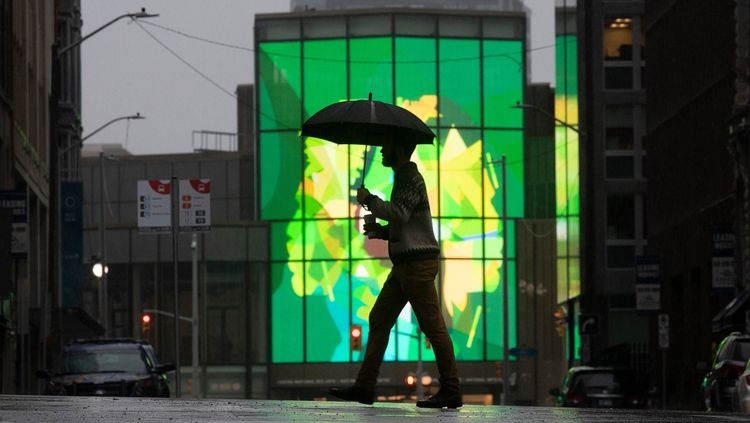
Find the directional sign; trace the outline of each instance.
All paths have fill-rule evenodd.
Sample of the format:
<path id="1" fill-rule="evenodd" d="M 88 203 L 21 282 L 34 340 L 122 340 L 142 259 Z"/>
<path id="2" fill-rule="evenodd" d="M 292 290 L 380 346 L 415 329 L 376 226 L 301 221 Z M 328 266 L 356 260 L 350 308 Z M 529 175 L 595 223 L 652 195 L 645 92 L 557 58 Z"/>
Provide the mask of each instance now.
<path id="1" fill-rule="evenodd" d="M 171 182 L 168 180 L 139 180 L 137 183 L 138 207 L 138 225 L 139 231 L 146 232 L 168 232 L 171 228 Z"/>
<path id="2" fill-rule="evenodd" d="M 191 179 L 189 180 L 180 180 L 180 189 L 179 193 L 180 203 L 179 223 L 181 231 L 209 231 L 211 222 L 211 211 L 210 207 L 211 187 L 209 179 Z"/>

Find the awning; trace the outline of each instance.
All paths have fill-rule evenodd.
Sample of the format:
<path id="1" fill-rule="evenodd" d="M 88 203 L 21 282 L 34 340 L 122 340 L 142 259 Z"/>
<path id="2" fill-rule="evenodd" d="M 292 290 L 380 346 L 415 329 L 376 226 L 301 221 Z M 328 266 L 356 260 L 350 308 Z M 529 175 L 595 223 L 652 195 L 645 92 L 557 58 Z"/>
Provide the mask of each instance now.
<path id="1" fill-rule="evenodd" d="M 712 320 L 712 329 L 714 333 L 726 331 L 738 330 L 745 333 L 746 321 L 745 312 L 750 304 L 750 291 L 745 290 L 740 293 L 721 310 Z"/>

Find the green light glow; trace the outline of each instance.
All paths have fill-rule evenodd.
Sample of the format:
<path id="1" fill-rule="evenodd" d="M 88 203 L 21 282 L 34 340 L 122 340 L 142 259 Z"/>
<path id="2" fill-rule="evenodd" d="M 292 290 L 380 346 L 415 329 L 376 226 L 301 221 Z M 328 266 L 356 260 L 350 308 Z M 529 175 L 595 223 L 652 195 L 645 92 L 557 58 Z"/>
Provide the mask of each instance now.
<path id="1" fill-rule="evenodd" d="M 365 186 L 377 195 L 388 199 L 392 188 L 393 170 L 382 166 L 379 148 L 358 146 L 341 146 L 314 138 L 299 139 L 298 131 L 304 118 L 332 102 L 365 98 L 370 91 L 375 99 L 392 102 L 413 112 L 439 135 L 434 145 L 419 146 L 412 158 L 425 178 L 436 232 L 443 254 L 437 285 L 458 360 L 497 360 L 502 358 L 502 248 L 507 239 L 511 347 L 516 339 L 515 218 L 523 218 L 525 196 L 522 112 L 508 107 L 523 97 L 523 57 L 521 40 L 482 40 L 406 37 L 376 37 L 295 42 L 262 42 L 259 46 L 260 179 L 261 217 L 271 222 L 272 293 L 271 297 L 272 363 L 360 361 L 362 353 L 349 350 L 348 328 L 351 323 L 363 324 L 365 344 L 369 313 L 391 268 L 385 241 L 367 240 L 360 234 L 363 211 L 354 198 L 364 175 Z M 398 318 L 384 360 L 391 361 L 415 361 L 420 348 L 425 360 L 434 359 L 434 353 L 416 340 L 418 324 L 408 305 Z M 502 202 L 499 158 L 508 157 L 508 238 L 501 225 Z M 290 122 L 290 127 L 281 126 L 277 121 Z"/>

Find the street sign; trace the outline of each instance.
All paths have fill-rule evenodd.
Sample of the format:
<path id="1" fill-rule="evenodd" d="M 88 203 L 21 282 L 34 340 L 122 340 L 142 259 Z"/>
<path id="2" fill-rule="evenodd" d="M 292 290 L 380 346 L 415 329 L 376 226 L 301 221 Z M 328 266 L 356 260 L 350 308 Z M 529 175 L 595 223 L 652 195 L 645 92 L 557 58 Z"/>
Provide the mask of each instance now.
<path id="1" fill-rule="evenodd" d="M 580 334 L 583 335 L 598 335 L 598 328 L 599 324 L 597 315 L 587 314 L 580 314 L 579 324 Z"/>
<path id="2" fill-rule="evenodd" d="M 209 231 L 211 222 L 211 210 L 210 206 L 211 188 L 210 179 L 192 179 L 188 180 L 180 180 L 179 184 L 180 186 L 179 194 L 180 202 L 179 225 L 181 231 L 195 232 L 198 231 Z"/>
<path id="3" fill-rule="evenodd" d="M 735 264 L 735 238 L 733 225 L 714 225 L 712 228 L 712 288 L 717 289 L 733 289 L 736 283 Z"/>
<path id="4" fill-rule="evenodd" d="M 517 347 L 509 349 L 509 355 L 531 357 L 536 357 L 538 352 L 535 348 L 520 348 Z"/>
<path id="5" fill-rule="evenodd" d="M 658 338 L 659 348 L 664 349 L 669 347 L 669 314 L 658 314 Z"/>
<path id="6" fill-rule="evenodd" d="M 138 207 L 138 227 L 140 232 L 169 232 L 171 228 L 171 182 L 168 180 L 138 180 L 137 185 Z"/>
<path id="7" fill-rule="evenodd" d="M 11 244 L 10 251 L 13 258 L 25 258 L 28 250 L 28 238 L 27 208 L 26 193 L 23 191 L 0 191 L 0 208 L 7 208 L 12 210 L 12 221 Z"/>
<path id="8" fill-rule="evenodd" d="M 660 310 L 661 306 L 661 300 L 660 295 L 661 291 L 660 276 L 660 268 L 658 258 L 653 256 L 638 256 L 636 259 L 636 310 L 640 312 L 654 312 Z"/>

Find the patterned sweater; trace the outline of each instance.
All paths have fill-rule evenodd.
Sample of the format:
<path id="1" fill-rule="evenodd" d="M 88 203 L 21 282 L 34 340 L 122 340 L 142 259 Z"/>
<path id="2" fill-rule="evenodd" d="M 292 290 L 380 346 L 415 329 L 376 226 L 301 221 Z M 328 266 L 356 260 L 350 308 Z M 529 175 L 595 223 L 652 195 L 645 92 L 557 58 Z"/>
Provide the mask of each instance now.
<path id="1" fill-rule="evenodd" d="M 365 199 L 364 203 L 375 217 L 389 222 L 384 231 L 385 238 L 389 240 L 389 255 L 394 265 L 407 261 L 433 259 L 439 256 L 439 247 L 433 232 L 431 214 L 424 180 L 415 163 L 408 162 L 395 172 L 393 189 L 391 195 L 391 201 L 385 201 L 372 194 Z"/>

